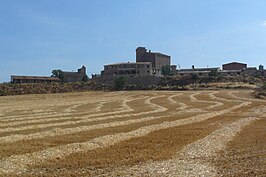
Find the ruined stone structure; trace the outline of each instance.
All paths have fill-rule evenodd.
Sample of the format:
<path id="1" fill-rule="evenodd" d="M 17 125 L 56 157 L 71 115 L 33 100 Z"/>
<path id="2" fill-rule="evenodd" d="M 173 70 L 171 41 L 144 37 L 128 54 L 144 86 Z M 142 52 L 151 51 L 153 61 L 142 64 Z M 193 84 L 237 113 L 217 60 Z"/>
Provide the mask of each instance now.
<path id="1" fill-rule="evenodd" d="M 162 67 L 167 66 L 169 66 L 170 68 L 171 62 L 171 57 L 167 55 L 160 53 L 155 52 L 151 52 L 150 49 L 147 53 L 147 49 L 144 47 L 138 47 L 136 50 L 136 62 L 151 62 L 152 64 L 152 69 L 153 75 L 160 76 L 161 74 Z"/>
<path id="2" fill-rule="evenodd" d="M 265 70 L 263 65 L 259 65 L 259 69 L 256 74 L 260 76 L 262 76 L 266 77 L 266 70 Z"/>
<path id="3" fill-rule="evenodd" d="M 130 62 L 126 62 L 128 63 L 119 63 L 107 65 L 104 66 L 104 71 L 102 71 L 102 76 L 151 76 L 152 74 L 152 63 L 150 62 L 138 62 L 134 63 Z"/>
<path id="4" fill-rule="evenodd" d="M 170 70 L 171 75 L 176 75 L 177 73 L 177 65 L 171 65 Z"/>
<path id="5" fill-rule="evenodd" d="M 37 76 L 11 76 L 11 83 L 17 84 L 28 83 L 52 83 L 61 81 L 58 79 L 60 78 L 55 77 L 51 77 Z"/>
<path id="6" fill-rule="evenodd" d="M 85 66 L 81 66 L 83 67 L 77 70 L 79 71 L 75 72 L 70 72 L 62 71 L 61 76 L 62 74 L 62 82 L 77 82 L 84 81 L 87 77 L 86 72 L 86 68 Z"/>

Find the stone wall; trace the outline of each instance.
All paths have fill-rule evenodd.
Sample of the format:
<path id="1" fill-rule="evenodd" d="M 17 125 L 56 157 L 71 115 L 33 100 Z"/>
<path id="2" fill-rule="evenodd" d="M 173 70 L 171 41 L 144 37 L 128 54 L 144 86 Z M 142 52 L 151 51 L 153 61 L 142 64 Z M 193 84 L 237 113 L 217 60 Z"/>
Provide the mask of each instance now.
<path id="1" fill-rule="evenodd" d="M 147 76 L 141 76 L 139 77 L 125 77 L 127 78 L 126 85 L 129 86 L 133 85 L 136 86 L 144 87 L 148 87 L 152 86 L 157 85 L 161 82 L 162 78 L 163 77 Z M 100 77 L 96 77 L 91 80 L 97 83 L 103 84 L 114 85 L 114 81 L 115 79 L 121 77 L 119 76 L 104 76 Z"/>

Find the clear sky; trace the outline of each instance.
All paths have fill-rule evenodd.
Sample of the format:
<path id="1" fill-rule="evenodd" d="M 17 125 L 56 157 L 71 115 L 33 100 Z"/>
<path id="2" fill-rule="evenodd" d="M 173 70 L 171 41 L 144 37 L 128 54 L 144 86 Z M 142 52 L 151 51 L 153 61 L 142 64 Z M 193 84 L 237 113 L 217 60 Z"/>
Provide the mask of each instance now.
<path id="1" fill-rule="evenodd" d="M 266 65 L 266 0 L 0 0 L 0 82 L 10 81 L 10 75 L 50 75 L 53 69 L 59 69 L 71 71 L 75 70 L 83 65 L 87 66 L 88 76 L 92 73 L 100 73 L 104 64 L 127 61 L 135 61 L 135 50 L 139 45 L 155 51 L 171 55 L 173 64 L 178 64 L 183 68 L 190 68 L 192 64 L 198 67 L 212 67 L 220 66 L 224 63 L 233 61 L 246 62 L 250 66 Z"/>

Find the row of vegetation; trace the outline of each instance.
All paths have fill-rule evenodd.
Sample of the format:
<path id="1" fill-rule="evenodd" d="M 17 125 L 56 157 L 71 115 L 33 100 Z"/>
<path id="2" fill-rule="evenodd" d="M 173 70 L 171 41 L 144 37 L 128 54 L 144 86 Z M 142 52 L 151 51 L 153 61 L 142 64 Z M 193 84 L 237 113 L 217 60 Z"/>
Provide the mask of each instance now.
<path id="1" fill-rule="evenodd" d="M 128 78 L 123 76 L 119 77 L 114 80 L 114 89 L 117 90 L 178 90 L 201 89 L 255 89 L 258 85 L 262 85 L 262 83 L 266 82 L 265 78 L 254 77 L 248 76 L 231 76 L 224 77 L 220 76 L 214 71 L 210 73 L 210 76 L 199 76 L 195 74 L 188 76 L 190 75 L 180 77 L 176 76 L 177 77 L 169 76 L 163 77 L 159 83 L 155 85 L 149 85 L 141 83 L 133 84 L 126 79 Z"/>
<path id="2" fill-rule="evenodd" d="M 231 88 L 252 88 L 248 86 L 249 84 L 254 86 L 253 88 L 255 88 L 257 84 L 264 85 L 256 91 L 256 97 L 261 97 L 266 95 L 266 84 L 261 84 L 266 82 L 265 78 L 252 77 L 248 76 L 242 76 L 222 77 L 215 71 L 210 72 L 209 76 L 199 76 L 195 74 L 188 76 L 170 76 L 170 67 L 164 67 L 161 72 L 166 76 L 161 78 L 161 80 L 158 84 L 154 85 L 150 84 L 144 84 L 142 80 L 140 83 L 131 84 L 128 82 L 128 78 L 123 76 L 114 78 L 113 83 L 105 84 L 99 82 L 87 81 L 87 78 L 84 78 L 84 81 L 75 83 L 47 83 L 25 84 L 12 84 L 8 83 L 4 84 L 0 84 L 0 96 L 12 95 L 35 94 L 57 93 L 72 92 L 87 91 L 96 90 L 103 90 L 107 91 L 118 90 L 116 91 L 123 90 L 180 90 L 199 89 L 218 88 L 222 88 L 226 89 Z M 62 79 L 62 71 L 58 70 L 53 70 L 52 77 L 57 77 Z M 237 82 L 247 84 L 245 85 L 230 85 L 230 83 L 239 83 Z M 215 87 L 213 83 L 217 85 Z"/>
<path id="3" fill-rule="evenodd" d="M 266 83 L 265 83 L 255 91 L 255 97 L 258 98 L 266 98 Z"/>
<path id="4" fill-rule="evenodd" d="M 13 84 L 7 83 L 9 84 L 0 84 L 0 96 L 14 95 L 35 94 L 39 94 L 58 93 L 72 92 L 89 91 L 99 91 L 111 89 L 107 86 L 102 84 L 97 84 L 93 82 L 78 82 L 76 83 L 44 83 L 24 84 Z"/>

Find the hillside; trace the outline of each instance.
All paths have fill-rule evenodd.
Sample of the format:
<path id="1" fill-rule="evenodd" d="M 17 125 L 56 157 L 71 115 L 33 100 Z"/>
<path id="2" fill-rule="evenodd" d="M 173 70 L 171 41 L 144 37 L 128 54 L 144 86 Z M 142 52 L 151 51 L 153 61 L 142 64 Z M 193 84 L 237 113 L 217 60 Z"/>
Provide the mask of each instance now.
<path id="1" fill-rule="evenodd" d="M 36 94 L 59 93 L 75 92 L 90 91 L 103 91 L 126 90 L 197 90 L 220 89 L 251 89 L 255 90 L 259 86 L 266 82 L 265 78 L 252 77 L 248 76 L 226 77 L 204 77 L 184 76 L 182 77 L 127 77 L 129 78 L 121 77 L 114 77 L 106 79 L 91 80 L 87 82 L 65 83 L 49 83 L 21 84 L 0 84 L 0 96 L 15 95 Z"/>
<path id="2" fill-rule="evenodd" d="M 75 83 L 45 83 L 25 84 L 0 84 L 0 96 L 15 95 L 36 94 L 58 93 L 74 92 L 87 91 L 94 91 L 92 90 L 99 91 L 108 89 L 106 85 L 101 84 L 97 84 L 93 82 L 83 82 L 77 83 L 79 82 Z"/>

